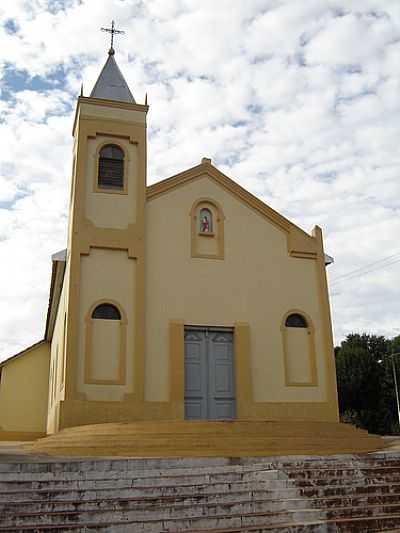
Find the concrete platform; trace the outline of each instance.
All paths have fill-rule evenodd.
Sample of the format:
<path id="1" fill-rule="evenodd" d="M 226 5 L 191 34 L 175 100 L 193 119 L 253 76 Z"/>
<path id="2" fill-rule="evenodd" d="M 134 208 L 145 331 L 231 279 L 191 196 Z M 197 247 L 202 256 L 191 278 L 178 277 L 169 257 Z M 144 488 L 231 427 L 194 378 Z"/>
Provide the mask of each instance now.
<path id="1" fill-rule="evenodd" d="M 286 422 L 241 420 L 231 421 L 176 421 L 135 422 L 89 425 L 69 428 L 26 445 L 25 449 L 37 454 L 76 456 L 152 457 L 239 457 L 256 456 L 263 457 L 281 455 L 327 455 L 349 453 L 365 453 L 380 450 L 385 446 L 382 438 L 346 424 L 325 422 L 293 421 Z"/>

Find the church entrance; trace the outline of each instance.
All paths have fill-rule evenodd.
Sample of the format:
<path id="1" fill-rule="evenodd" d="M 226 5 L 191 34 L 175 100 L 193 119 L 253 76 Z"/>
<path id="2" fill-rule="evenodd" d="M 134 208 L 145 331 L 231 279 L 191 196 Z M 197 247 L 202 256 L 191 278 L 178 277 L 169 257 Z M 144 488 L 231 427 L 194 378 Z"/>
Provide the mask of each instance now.
<path id="1" fill-rule="evenodd" d="M 199 327 L 187 326 L 185 330 L 185 418 L 189 419 L 220 420 L 235 418 L 235 402 L 233 348 L 233 330 L 225 328 Z"/>

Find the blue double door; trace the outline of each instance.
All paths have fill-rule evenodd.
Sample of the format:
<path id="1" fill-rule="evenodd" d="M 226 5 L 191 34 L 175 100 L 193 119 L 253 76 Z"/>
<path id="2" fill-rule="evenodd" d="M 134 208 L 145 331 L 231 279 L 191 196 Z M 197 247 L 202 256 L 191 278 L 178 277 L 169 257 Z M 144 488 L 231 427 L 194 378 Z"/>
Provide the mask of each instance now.
<path id="1" fill-rule="evenodd" d="M 236 409 L 235 403 L 233 333 L 232 329 L 227 329 L 191 327 L 185 327 L 185 419 L 219 420 L 234 419 Z"/>

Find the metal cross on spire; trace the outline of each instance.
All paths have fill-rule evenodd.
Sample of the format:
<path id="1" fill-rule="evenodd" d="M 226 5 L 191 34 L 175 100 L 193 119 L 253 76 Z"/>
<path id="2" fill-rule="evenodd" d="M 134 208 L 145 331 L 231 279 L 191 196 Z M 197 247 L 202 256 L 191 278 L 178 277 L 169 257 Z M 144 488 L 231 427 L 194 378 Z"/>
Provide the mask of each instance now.
<path id="1" fill-rule="evenodd" d="M 114 50 L 113 46 L 114 40 L 114 35 L 117 34 L 125 34 L 125 32 L 120 30 L 116 30 L 114 21 L 113 19 L 111 26 L 111 28 L 101 28 L 101 31 L 111 33 L 111 46 L 109 52 L 110 55 L 114 54 Z"/>

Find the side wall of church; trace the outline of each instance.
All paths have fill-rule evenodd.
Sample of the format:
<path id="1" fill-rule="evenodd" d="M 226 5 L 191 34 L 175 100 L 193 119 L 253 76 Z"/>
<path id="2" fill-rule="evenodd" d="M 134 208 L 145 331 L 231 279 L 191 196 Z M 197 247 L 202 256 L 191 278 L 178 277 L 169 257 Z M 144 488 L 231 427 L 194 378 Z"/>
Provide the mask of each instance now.
<path id="1" fill-rule="evenodd" d="M 263 412 L 265 417 L 269 412 L 290 418 L 290 406 L 299 405 L 295 416 L 303 415 L 310 419 L 309 404 L 328 404 L 328 387 L 335 388 L 334 378 L 329 360 L 332 356 L 324 337 L 326 324 L 321 323 L 326 314 L 322 306 L 320 276 L 316 259 L 291 258 L 288 253 L 286 232 L 247 206 L 209 178 L 204 177 L 150 200 L 147 205 L 146 218 L 146 323 L 145 398 L 150 401 L 168 401 L 170 394 L 171 355 L 169 351 L 169 331 L 171 321 L 177 321 L 186 325 L 235 327 L 236 322 L 248 324 L 250 337 L 250 351 L 246 355 L 250 364 L 252 399 L 257 404 L 272 408 Z M 193 257 L 193 233 L 191 229 L 191 209 L 195 203 L 204 198 L 214 202 L 222 209 L 224 220 L 223 258 Z M 284 318 L 292 310 L 303 312 L 311 326 L 312 346 L 302 340 L 283 337 Z M 310 372 L 310 358 L 315 351 L 315 378 L 311 386 L 296 386 L 291 382 L 291 373 L 306 379 Z M 288 351 L 294 343 L 300 351 L 310 348 L 309 353 L 299 353 L 298 359 L 288 361 Z M 327 419 L 336 419 L 334 401 L 324 414 Z"/>
<path id="2" fill-rule="evenodd" d="M 57 422 L 58 420 L 59 402 L 64 399 L 65 387 L 66 349 L 67 323 L 67 301 L 69 282 L 69 263 L 67 263 L 63 284 L 56 316 L 50 351 L 50 358 L 49 381 L 48 400 L 47 433 L 53 433 L 58 430 Z"/>
<path id="3" fill-rule="evenodd" d="M 22 355 L 8 362 L 1 368 L 0 391 L 0 440 L 2 432 L 23 432 L 44 433 L 46 429 L 50 348 L 49 343 L 43 342 L 33 347 Z"/>

